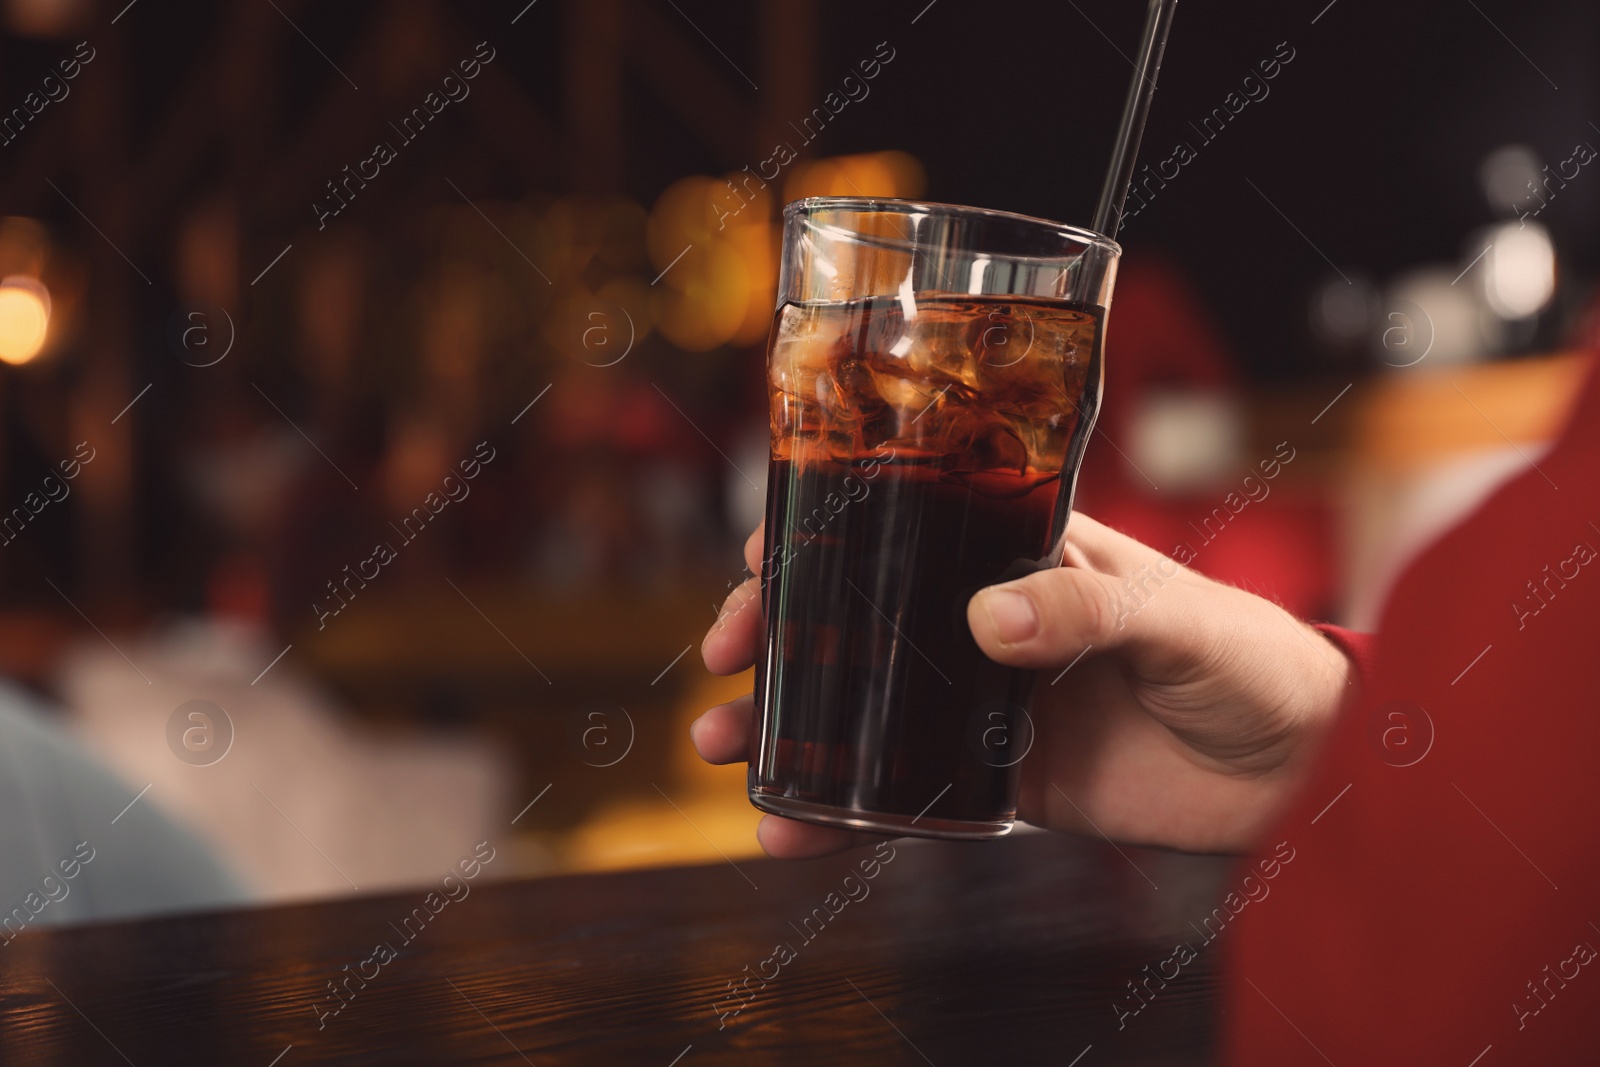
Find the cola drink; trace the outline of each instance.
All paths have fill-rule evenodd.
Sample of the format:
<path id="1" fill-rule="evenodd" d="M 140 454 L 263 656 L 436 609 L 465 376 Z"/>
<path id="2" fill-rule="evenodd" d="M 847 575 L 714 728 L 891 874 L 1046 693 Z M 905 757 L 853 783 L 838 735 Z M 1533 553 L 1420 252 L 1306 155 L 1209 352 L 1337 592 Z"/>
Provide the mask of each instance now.
<path id="1" fill-rule="evenodd" d="M 1103 307 L 1020 296 L 897 295 L 779 307 L 767 357 L 772 439 L 762 580 L 767 642 L 756 669 L 757 730 L 752 742 L 749 789 L 755 806 L 781 815 L 854 828 L 949 837 L 992 837 L 1008 832 L 1015 815 L 1019 763 L 1033 740 L 1027 705 L 1034 675 L 993 663 L 978 649 L 966 622 L 967 603 L 980 588 L 1057 564 L 1075 473 L 1099 400 Z"/>

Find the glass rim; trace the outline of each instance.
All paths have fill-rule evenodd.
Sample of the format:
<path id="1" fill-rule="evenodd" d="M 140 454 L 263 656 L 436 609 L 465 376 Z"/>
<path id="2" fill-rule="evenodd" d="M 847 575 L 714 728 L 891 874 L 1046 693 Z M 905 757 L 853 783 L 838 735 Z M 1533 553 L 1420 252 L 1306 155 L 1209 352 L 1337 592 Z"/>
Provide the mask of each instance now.
<path id="1" fill-rule="evenodd" d="M 792 216 L 828 208 L 860 211 L 891 210 L 906 214 L 921 212 L 949 217 L 962 216 L 1019 223 L 1072 239 L 1120 259 L 1123 249 L 1116 240 L 1087 228 L 1021 213 L 949 203 L 884 197 L 853 197 L 825 196 L 803 198 L 791 201 L 784 206 L 782 214 L 786 221 Z M 1083 252 L 1037 255 L 991 253 L 1005 259 L 1045 259 L 1066 258 L 1083 253 Z M 911 247 L 911 242 L 881 235 L 869 235 L 872 241 Z"/>

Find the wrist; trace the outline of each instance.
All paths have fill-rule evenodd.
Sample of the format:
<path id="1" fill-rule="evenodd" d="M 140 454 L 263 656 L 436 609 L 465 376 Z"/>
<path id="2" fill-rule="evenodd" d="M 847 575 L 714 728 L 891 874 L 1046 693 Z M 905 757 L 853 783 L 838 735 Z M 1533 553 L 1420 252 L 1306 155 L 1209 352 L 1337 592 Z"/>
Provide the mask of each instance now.
<path id="1" fill-rule="evenodd" d="M 1256 802 L 1243 809 L 1247 814 L 1235 828 L 1227 851 L 1249 852 L 1287 806 L 1312 770 L 1326 738 L 1345 707 L 1354 701 L 1365 676 L 1370 673 L 1371 637 L 1326 624 L 1302 624 L 1315 653 L 1307 659 L 1307 683 L 1295 714 L 1290 740 L 1278 764 L 1255 780 Z"/>
<path id="2" fill-rule="evenodd" d="M 1327 623 L 1311 623 L 1311 628 L 1342 653 L 1348 665 L 1350 685 L 1345 697 L 1351 697 L 1375 673 L 1376 649 L 1376 635 L 1356 631 Z"/>
<path id="3" fill-rule="evenodd" d="M 1306 635 L 1316 653 L 1307 660 L 1307 680 L 1294 727 L 1294 742 L 1285 761 L 1285 768 L 1294 778 L 1303 774 L 1320 749 L 1322 742 L 1345 706 L 1355 698 L 1362 679 L 1362 669 L 1358 658 L 1350 652 L 1346 638 L 1358 638 L 1362 636 L 1322 624 L 1305 624 Z"/>

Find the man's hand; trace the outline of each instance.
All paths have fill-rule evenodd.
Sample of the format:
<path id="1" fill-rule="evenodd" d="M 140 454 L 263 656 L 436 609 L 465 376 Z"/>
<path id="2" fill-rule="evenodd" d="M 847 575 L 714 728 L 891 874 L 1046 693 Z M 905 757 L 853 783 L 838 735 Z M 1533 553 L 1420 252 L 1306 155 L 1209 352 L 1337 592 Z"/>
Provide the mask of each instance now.
<path id="1" fill-rule="evenodd" d="M 1342 651 L 1316 631 L 1260 597 L 1204 577 L 1077 512 L 1069 523 L 1064 565 L 983 590 L 968 605 L 968 623 L 981 650 L 996 662 L 1041 671 L 1032 705 L 1035 741 L 1023 764 L 1018 818 L 1052 829 L 1100 834 L 1122 841 L 1200 851 L 1240 851 L 1249 848 L 1295 787 L 1345 696 L 1352 670 Z M 729 675 L 750 668 L 764 639 L 758 578 L 735 589 L 702 645 L 707 668 Z M 710 709 L 690 729 L 701 758 L 720 764 L 746 759 L 752 727 L 752 697 Z M 823 854 L 870 838 L 768 815 L 757 836 L 770 855 L 795 858 Z M 763 533 L 759 527 L 744 549 L 752 570 L 759 568 Z"/>

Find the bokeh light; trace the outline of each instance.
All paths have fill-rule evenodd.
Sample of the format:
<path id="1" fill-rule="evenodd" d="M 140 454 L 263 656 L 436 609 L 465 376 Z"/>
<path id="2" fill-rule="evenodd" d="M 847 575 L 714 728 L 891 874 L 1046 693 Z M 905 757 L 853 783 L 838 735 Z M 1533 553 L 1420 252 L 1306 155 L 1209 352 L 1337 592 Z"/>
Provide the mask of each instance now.
<path id="1" fill-rule="evenodd" d="M 745 346 L 758 344 L 768 335 L 776 290 L 778 231 L 774 185 L 756 182 L 749 174 L 734 173 L 721 180 L 697 175 L 679 180 L 660 195 L 649 217 L 646 233 L 650 261 L 657 271 L 651 317 L 666 339 L 686 351 L 708 351 L 724 345 Z M 919 161 L 904 152 L 888 151 L 797 162 L 781 182 L 784 201 L 811 196 L 864 196 L 914 198 L 922 193 L 925 173 Z"/>
<path id="2" fill-rule="evenodd" d="M 775 273 L 767 256 L 752 257 L 752 251 L 764 253 L 771 239 L 770 204 L 764 190 L 755 190 L 753 200 L 746 204 L 729 192 L 729 185 L 708 177 L 694 176 L 676 182 L 659 197 L 647 226 L 647 245 L 652 262 L 660 272 L 652 285 L 658 292 L 653 317 L 665 338 L 686 351 L 707 351 L 729 343 L 751 343 L 764 336 L 775 287 Z M 749 309 L 758 302 L 766 305 L 759 330 L 748 330 Z"/>
<path id="3" fill-rule="evenodd" d="M 1541 163 L 1537 154 L 1528 146 L 1520 144 L 1508 144 L 1498 148 L 1485 157 L 1480 165 L 1479 178 L 1486 200 L 1499 216 L 1519 214 L 1519 208 L 1529 207 L 1538 202 L 1533 194 L 1541 177 Z"/>
<path id="4" fill-rule="evenodd" d="M 909 154 L 899 151 L 885 151 L 829 158 L 796 164 L 784 185 L 785 201 L 817 196 L 844 196 L 906 198 L 913 199 L 922 195 L 925 187 L 925 172 L 920 162 Z"/>
<path id="5" fill-rule="evenodd" d="M 1486 268 L 1482 276 L 1485 298 L 1491 309 L 1503 319 L 1519 319 L 1534 315 L 1548 304 L 1555 292 L 1555 250 L 1547 230 L 1540 223 L 1529 221 L 1523 223 L 1507 223 L 1495 228 L 1492 234 L 1491 250 L 1486 257 Z"/>
<path id="6" fill-rule="evenodd" d="M 0 361 L 14 365 L 26 364 L 38 355 L 46 340 L 50 313 L 50 294 L 37 280 L 23 276 L 12 276 L 0 281 Z"/>

